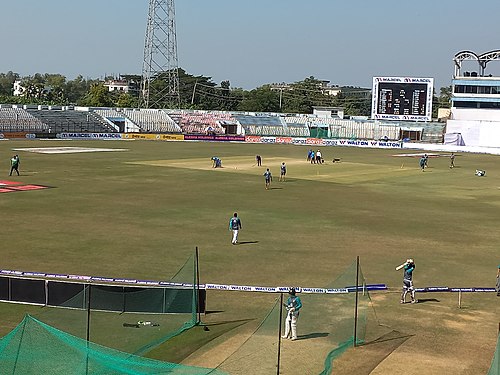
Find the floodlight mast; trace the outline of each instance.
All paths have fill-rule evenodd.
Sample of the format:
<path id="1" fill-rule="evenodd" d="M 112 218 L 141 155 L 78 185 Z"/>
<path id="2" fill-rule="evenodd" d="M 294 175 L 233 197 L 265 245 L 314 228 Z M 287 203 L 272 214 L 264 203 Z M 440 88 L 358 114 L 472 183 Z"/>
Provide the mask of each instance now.
<path id="1" fill-rule="evenodd" d="M 175 9 L 174 0 L 149 0 L 149 7 L 144 52 L 140 99 L 140 108 L 152 108 L 179 107 L 180 103 L 177 46 L 175 18 Z"/>

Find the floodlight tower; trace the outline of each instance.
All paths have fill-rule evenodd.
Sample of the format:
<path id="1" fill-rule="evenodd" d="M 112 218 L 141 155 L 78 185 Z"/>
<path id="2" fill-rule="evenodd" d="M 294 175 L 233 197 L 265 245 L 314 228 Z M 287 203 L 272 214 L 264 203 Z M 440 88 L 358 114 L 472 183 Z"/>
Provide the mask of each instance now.
<path id="1" fill-rule="evenodd" d="M 149 6 L 147 26 L 145 41 L 140 100 L 140 107 L 145 108 L 154 108 L 179 107 L 180 103 L 178 65 L 176 32 L 175 19 L 175 9 L 174 0 L 149 0 Z"/>

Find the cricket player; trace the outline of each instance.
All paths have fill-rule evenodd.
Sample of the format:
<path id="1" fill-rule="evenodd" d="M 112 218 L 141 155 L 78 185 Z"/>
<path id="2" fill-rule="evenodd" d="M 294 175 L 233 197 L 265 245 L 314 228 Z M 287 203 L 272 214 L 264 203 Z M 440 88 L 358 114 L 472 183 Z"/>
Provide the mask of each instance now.
<path id="1" fill-rule="evenodd" d="M 238 235 L 239 231 L 242 227 L 241 221 L 239 218 L 237 213 L 235 212 L 232 218 L 230 219 L 229 224 L 229 230 L 233 230 L 232 244 L 235 245 L 238 243 Z"/>
<path id="2" fill-rule="evenodd" d="M 415 291 L 412 278 L 415 267 L 415 263 L 414 263 L 413 259 L 407 259 L 407 260 L 403 267 L 403 287 L 402 292 L 401 299 L 400 303 L 402 304 L 406 303 L 406 296 L 408 292 L 410 292 L 411 298 L 411 303 L 415 303 L 419 302 L 415 298 Z"/>
<path id="3" fill-rule="evenodd" d="M 19 171 L 19 166 L 20 162 L 19 157 L 18 155 L 14 155 L 11 159 L 11 168 L 9 176 L 12 176 L 13 171 L 15 171 L 19 177 L 20 174 Z"/>
<path id="4" fill-rule="evenodd" d="M 265 178 L 265 189 L 268 190 L 272 181 L 272 175 L 269 169 L 270 168 L 267 168 L 263 175 Z"/>
<path id="5" fill-rule="evenodd" d="M 427 157 L 423 156 L 420 158 L 419 165 L 422 171 L 424 171 L 424 170 L 426 166 L 426 158 Z"/>
<path id="6" fill-rule="evenodd" d="M 282 338 L 285 339 L 291 338 L 292 341 L 297 339 L 297 322 L 299 315 L 300 310 L 302 307 L 302 303 L 300 299 L 296 294 L 296 290 L 292 287 L 289 292 L 289 296 L 287 300 L 286 304 L 284 304 L 287 310 L 287 316 L 285 322 L 285 332 Z"/>
<path id="7" fill-rule="evenodd" d="M 280 167 L 280 176 L 279 181 L 285 181 L 286 176 L 286 172 L 287 170 L 285 162 L 282 162 L 281 166 Z"/>

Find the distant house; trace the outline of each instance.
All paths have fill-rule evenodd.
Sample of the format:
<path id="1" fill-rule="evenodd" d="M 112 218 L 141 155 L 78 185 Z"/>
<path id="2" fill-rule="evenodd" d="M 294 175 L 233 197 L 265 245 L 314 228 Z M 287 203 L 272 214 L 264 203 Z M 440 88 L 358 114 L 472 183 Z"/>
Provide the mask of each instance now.
<path id="1" fill-rule="evenodd" d="M 109 80 L 104 82 L 104 86 L 108 87 L 108 91 L 111 92 L 120 92 L 127 93 L 132 90 L 127 80 Z"/>
<path id="2" fill-rule="evenodd" d="M 104 86 L 107 87 L 109 92 L 114 92 L 127 93 L 138 92 L 139 88 L 139 80 L 137 77 L 124 75 L 119 77 L 118 79 L 111 79 L 104 82 Z"/>
<path id="3" fill-rule="evenodd" d="M 342 107 L 333 107 L 317 106 L 313 106 L 313 115 L 314 115 L 321 118 L 336 118 L 343 119 L 344 117 L 344 108 Z"/>
<path id="4" fill-rule="evenodd" d="M 14 83 L 13 88 L 13 95 L 16 96 L 24 96 L 26 91 L 26 88 L 23 87 L 20 80 L 16 80 Z"/>

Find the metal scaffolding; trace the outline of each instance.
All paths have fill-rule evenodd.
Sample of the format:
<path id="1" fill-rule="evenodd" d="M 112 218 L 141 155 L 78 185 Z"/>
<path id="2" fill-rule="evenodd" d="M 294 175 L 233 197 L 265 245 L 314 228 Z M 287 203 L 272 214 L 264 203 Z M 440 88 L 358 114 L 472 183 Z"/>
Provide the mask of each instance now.
<path id="1" fill-rule="evenodd" d="M 144 52 L 140 100 L 140 108 L 179 108 L 180 102 L 177 47 L 174 0 L 149 0 L 149 7 Z"/>

